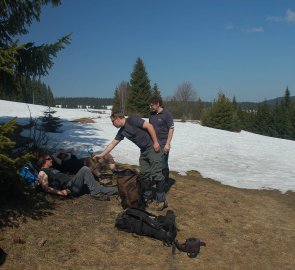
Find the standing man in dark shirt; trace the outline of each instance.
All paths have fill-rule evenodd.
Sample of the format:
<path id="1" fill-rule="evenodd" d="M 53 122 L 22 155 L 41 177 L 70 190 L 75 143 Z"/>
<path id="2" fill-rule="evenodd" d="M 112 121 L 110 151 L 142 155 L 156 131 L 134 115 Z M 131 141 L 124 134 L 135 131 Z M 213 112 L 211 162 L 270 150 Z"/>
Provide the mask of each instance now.
<path id="1" fill-rule="evenodd" d="M 152 192 L 151 188 L 154 183 L 156 183 L 156 202 L 160 204 L 159 211 L 167 207 L 165 188 L 165 178 L 162 173 L 163 165 L 163 156 L 157 138 L 155 131 L 152 125 L 138 116 L 131 116 L 126 119 L 122 113 L 113 113 L 111 116 L 111 121 L 116 128 L 120 128 L 115 138 L 105 149 L 101 154 L 93 156 L 96 158 L 100 158 L 106 155 L 122 140 L 126 137 L 126 138 L 130 140 L 140 148 L 140 155 L 139 162 L 142 176 L 141 183 L 145 189 L 144 196 L 146 200 L 150 200 L 152 197 Z"/>
<path id="2" fill-rule="evenodd" d="M 150 101 L 150 108 L 152 112 L 149 118 L 149 122 L 153 125 L 159 142 L 164 155 L 163 156 L 164 163 L 163 168 L 163 174 L 167 180 L 169 178 L 169 167 L 168 163 L 169 153 L 171 146 L 171 142 L 173 137 L 174 129 L 174 123 L 173 118 L 169 111 L 164 108 L 162 98 L 159 96 L 153 96 Z"/>

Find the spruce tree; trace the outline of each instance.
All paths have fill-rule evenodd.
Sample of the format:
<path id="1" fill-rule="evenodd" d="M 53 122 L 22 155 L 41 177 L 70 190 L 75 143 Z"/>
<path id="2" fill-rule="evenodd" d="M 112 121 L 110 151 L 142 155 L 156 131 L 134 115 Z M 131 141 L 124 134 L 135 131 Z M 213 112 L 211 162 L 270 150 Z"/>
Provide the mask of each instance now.
<path id="1" fill-rule="evenodd" d="M 48 107 L 48 110 L 44 112 L 44 116 L 40 118 L 42 123 L 41 126 L 44 132 L 51 132 L 55 133 L 59 132 L 59 129 L 62 125 L 61 120 L 59 117 L 55 117 L 54 114 L 57 112 Z"/>
<path id="2" fill-rule="evenodd" d="M 21 77 L 30 77 L 46 75 L 53 64 L 53 57 L 56 57 L 57 52 L 64 48 L 70 41 L 70 35 L 66 35 L 53 44 L 44 44 L 37 46 L 32 42 L 28 42 L 23 44 L 19 44 L 19 37 L 28 33 L 28 28 L 34 20 L 40 20 L 41 9 L 43 5 L 51 4 L 54 6 L 60 5 L 61 0 L 38 0 L 12 1 L 0 0 L 0 85 L 0 89 L 4 97 L 14 97 L 21 91 L 20 84 Z"/>
<path id="3" fill-rule="evenodd" d="M 1 174 L 0 181 L 0 203 L 6 202 L 6 199 L 15 197 L 13 195 L 18 195 L 17 193 L 21 191 L 20 178 L 18 174 L 18 169 L 26 162 L 31 158 L 31 155 L 28 153 L 19 157 L 14 157 L 13 150 L 16 144 L 11 138 L 12 134 L 15 132 L 16 124 L 16 119 L 13 119 L 1 125 L 0 126 L 0 176 Z"/>
<path id="4" fill-rule="evenodd" d="M 253 125 L 253 132 L 263 135 L 272 136 L 277 136 L 275 128 L 273 114 L 269 105 L 265 102 L 263 103 L 258 105 L 258 106 Z"/>
<path id="5" fill-rule="evenodd" d="M 43 44 L 39 46 L 35 45 L 33 41 L 22 44 L 19 43 L 19 38 L 27 34 L 30 26 L 34 20 L 39 21 L 41 13 L 42 6 L 49 4 L 56 6 L 60 4 L 61 0 L 8 0 L 0 0 L 0 89 L 1 97 L 12 98 L 18 101 L 26 90 L 22 88 L 22 80 L 46 75 L 53 64 L 53 59 L 61 49 L 70 43 L 70 35 L 63 36 L 56 42 L 52 44 Z M 27 156 L 22 154 L 22 157 L 14 158 L 13 153 L 14 143 L 10 141 L 7 133 L 13 133 L 15 123 L 9 122 L 0 126 L 0 167 L 1 173 L 0 188 L 5 190 L 9 193 L 13 193 L 19 185 L 12 185 L 13 182 L 18 181 L 17 170 Z M 0 190 L 1 198 L 2 199 L 3 194 Z"/>
<path id="6" fill-rule="evenodd" d="M 158 87 L 157 83 L 154 83 L 154 85 L 152 91 L 152 96 L 158 96 L 162 98 L 161 93 Z"/>
<path id="7" fill-rule="evenodd" d="M 149 113 L 148 101 L 150 100 L 151 96 L 151 92 L 150 81 L 143 62 L 139 57 L 136 61 L 133 72 L 131 73 L 131 77 L 128 91 L 127 106 L 127 114 L 130 115 L 134 114 L 138 115 L 142 117 L 148 117 Z"/>
<path id="8" fill-rule="evenodd" d="M 292 139 L 294 136 L 295 130 L 293 120 L 294 122 L 294 119 L 292 115 L 292 105 L 290 97 L 290 93 L 287 86 L 286 92 L 285 90 L 285 95 L 281 102 L 276 104 L 274 111 L 274 120 L 275 128 L 277 133 L 277 137 L 282 138 L 288 139 Z"/>
<path id="9" fill-rule="evenodd" d="M 240 131 L 239 122 L 236 109 L 235 111 L 233 107 L 233 106 L 229 99 L 225 97 L 224 93 L 219 93 L 218 100 L 213 103 L 211 107 L 204 112 L 202 119 L 202 125 L 214 128 L 226 130 L 231 131 Z"/>
<path id="10" fill-rule="evenodd" d="M 222 129 L 232 131 L 240 131 L 239 123 L 238 118 L 237 112 L 228 98 L 227 99 L 223 93 L 219 93 L 217 101 L 214 101 L 211 107 L 204 111 L 203 115 L 202 116 L 202 125 L 214 128 Z"/>
<path id="11" fill-rule="evenodd" d="M 116 112 L 120 112 L 120 101 L 119 92 L 118 88 L 116 88 L 114 94 L 112 107 L 112 111 L 113 113 Z"/>

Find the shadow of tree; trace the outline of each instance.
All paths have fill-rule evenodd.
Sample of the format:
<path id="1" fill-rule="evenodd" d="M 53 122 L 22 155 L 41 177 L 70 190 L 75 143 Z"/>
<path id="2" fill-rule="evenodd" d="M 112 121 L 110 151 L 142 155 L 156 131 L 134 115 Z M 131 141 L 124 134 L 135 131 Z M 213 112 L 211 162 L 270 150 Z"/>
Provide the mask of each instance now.
<path id="1" fill-rule="evenodd" d="M 21 193 L 17 192 L 18 195 L 15 195 L 7 199 L 4 195 L 0 200 L 0 230 L 6 227 L 18 227 L 21 222 L 26 222 L 27 218 L 38 220 L 51 215 L 52 211 L 55 207 L 55 203 L 58 198 L 47 194 L 26 188 Z M 76 145 L 93 145 L 102 146 L 106 144 L 107 140 L 102 138 L 98 138 L 97 135 L 98 128 L 84 123 L 71 122 L 65 119 L 61 119 L 64 126 L 63 127 L 60 133 L 50 133 L 48 137 L 52 137 L 53 141 L 62 142 L 59 137 L 63 133 L 62 137 L 73 147 Z M 29 123 L 31 118 L 25 117 L 23 118 L 18 118 L 20 123 Z M 0 121 L 2 123 L 11 119 L 13 117 L 1 116 Z M 83 152 L 86 152 L 85 147 Z"/>
<path id="2" fill-rule="evenodd" d="M 46 133 L 49 138 L 49 142 L 54 143 L 63 143 L 63 139 L 65 143 L 72 146 L 70 147 L 74 147 L 78 148 L 83 145 L 89 145 L 104 146 L 109 141 L 103 138 L 99 138 L 97 134 L 101 131 L 97 126 L 86 124 L 88 123 L 73 122 L 66 119 L 61 118 L 63 126 L 61 128 L 59 132 L 55 133 Z M 18 121 L 22 123 L 29 122 L 30 118 L 18 118 Z M 23 132 L 25 135 L 29 135 L 29 131 L 28 129 Z M 3 119 L 2 116 L 0 119 Z"/>
<path id="3" fill-rule="evenodd" d="M 55 205 L 56 198 L 47 194 L 33 190 L 27 190 L 27 187 L 26 190 L 15 198 L 6 199 L 5 201 L 2 201 L 0 208 L 0 230 L 6 227 L 18 227 L 20 223 L 27 221 L 27 217 L 35 220 L 39 220 L 45 217 L 52 215 L 52 210 L 54 209 Z"/>
<path id="4" fill-rule="evenodd" d="M 3 265 L 6 259 L 7 254 L 5 252 L 1 247 L 0 250 L 0 266 Z"/>

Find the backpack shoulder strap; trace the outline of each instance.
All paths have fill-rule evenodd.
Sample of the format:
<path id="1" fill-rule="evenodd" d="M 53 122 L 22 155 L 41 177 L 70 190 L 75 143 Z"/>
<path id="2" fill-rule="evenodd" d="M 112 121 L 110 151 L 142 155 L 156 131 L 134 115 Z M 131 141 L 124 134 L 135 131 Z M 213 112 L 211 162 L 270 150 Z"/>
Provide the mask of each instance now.
<path id="1" fill-rule="evenodd" d="M 137 218 L 143 222 L 144 222 L 150 226 L 154 228 L 158 229 L 160 225 L 159 224 L 156 219 L 156 216 L 144 210 L 136 208 L 127 208 L 126 210 L 126 214 Z"/>

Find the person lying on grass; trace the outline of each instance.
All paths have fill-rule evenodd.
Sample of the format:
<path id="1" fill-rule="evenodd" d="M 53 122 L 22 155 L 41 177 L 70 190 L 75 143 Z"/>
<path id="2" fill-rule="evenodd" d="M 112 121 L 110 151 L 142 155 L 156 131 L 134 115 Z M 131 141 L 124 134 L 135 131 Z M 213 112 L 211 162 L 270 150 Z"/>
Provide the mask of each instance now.
<path id="1" fill-rule="evenodd" d="M 84 164 L 83 160 L 78 158 L 73 147 L 69 149 L 60 149 L 52 154 L 51 156 L 53 159 L 53 167 L 57 169 L 63 173 L 66 173 L 71 175 L 75 175 L 84 165 Z"/>
<path id="2" fill-rule="evenodd" d="M 95 197 L 98 197 L 102 195 L 114 195 L 118 193 L 117 187 L 106 187 L 99 184 L 95 179 L 89 167 L 85 166 L 82 167 L 73 178 L 72 178 L 56 169 L 52 168 L 52 159 L 48 153 L 41 155 L 38 161 L 38 164 L 41 169 L 38 175 L 38 178 L 42 188 L 46 192 L 62 196 L 69 196 L 67 195 L 78 196 L 87 193 Z"/>
<path id="3" fill-rule="evenodd" d="M 86 164 L 89 160 L 89 158 L 81 159 L 78 158 L 73 147 L 69 149 L 60 149 L 52 154 L 51 156 L 53 159 L 53 167 L 64 173 L 72 175 L 75 175 L 84 165 L 90 167 Z M 105 172 L 109 170 L 112 171 L 116 170 L 116 167 L 114 159 L 112 155 L 111 154 L 107 154 L 104 158 L 100 158 L 95 160 L 96 164 L 96 169 L 101 172 Z"/>

